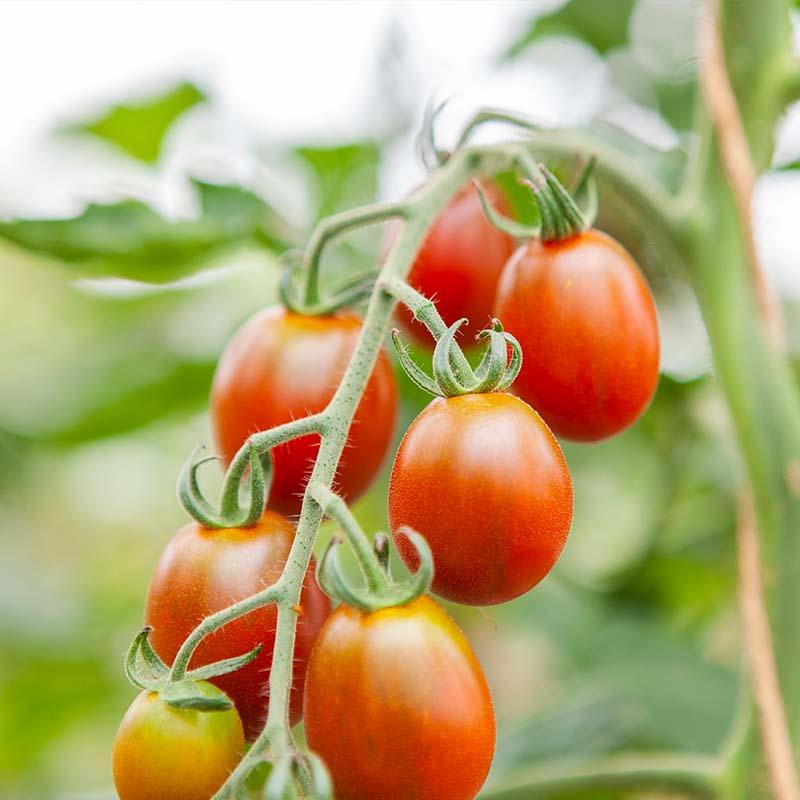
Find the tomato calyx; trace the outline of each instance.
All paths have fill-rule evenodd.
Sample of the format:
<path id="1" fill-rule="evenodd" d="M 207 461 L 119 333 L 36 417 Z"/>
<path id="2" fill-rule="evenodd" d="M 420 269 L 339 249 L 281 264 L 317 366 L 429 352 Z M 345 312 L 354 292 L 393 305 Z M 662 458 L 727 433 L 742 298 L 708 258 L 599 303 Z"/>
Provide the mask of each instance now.
<path id="1" fill-rule="evenodd" d="M 467 320 L 463 318 L 452 324 L 438 340 L 432 358 L 432 377 L 423 371 L 412 359 L 397 329 L 392 330 L 392 339 L 398 359 L 405 372 L 418 387 L 435 396 L 447 397 L 506 390 L 516 378 L 522 365 L 522 349 L 516 338 L 504 330 L 499 320 L 493 318 L 491 327 L 480 332 L 476 338 L 480 341 L 489 341 L 477 367 L 473 370 L 468 366 L 464 367 L 465 360 L 455 339 L 458 330 Z M 462 355 L 461 360 L 454 357 L 456 352 Z"/>
<path id="2" fill-rule="evenodd" d="M 289 250 L 281 258 L 278 293 L 281 304 L 292 312 L 306 316 L 325 316 L 345 308 L 350 308 L 367 298 L 373 290 L 378 271 L 372 270 L 352 276 L 340 283 L 331 287 L 326 297 L 320 297 L 319 292 L 313 293 L 310 300 L 306 289 L 301 289 L 302 281 L 308 280 L 304 263 L 304 254 L 302 250 Z"/>
<path id="3" fill-rule="evenodd" d="M 309 486 L 310 497 L 319 505 L 323 512 L 336 522 L 343 535 L 335 535 L 317 566 L 316 578 L 319 585 L 326 594 L 335 600 L 368 613 L 392 606 L 406 605 L 427 592 L 433 579 L 433 560 L 430 548 L 423 536 L 407 527 L 397 533 L 407 538 L 416 552 L 419 562 L 418 569 L 404 581 L 394 582 L 389 567 L 389 538 L 383 533 L 376 534 L 370 546 L 368 538 L 342 499 L 323 484 Z M 364 588 L 357 588 L 346 576 L 340 561 L 341 546 L 346 539 L 353 552 L 365 582 Z"/>
<path id="4" fill-rule="evenodd" d="M 195 448 L 185 463 L 178 480 L 177 492 L 179 501 L 188 514 L 203 526 L 216 529 L 238 527 L 248 527 L 254 525 L 262 515 L 266 498 L 269 493 L 272 470 L 270 453 L 260 454 L 250 441 L 245 446 L 247 450 L 247 461 L 249 468 L 248 491 L 248 500 L 246 506 L 240 502 L 239 481 L 226 483 L 218 511 L 205 499 L 200 489 L 197 474 L 200 466 L 210 461 L 220 460 L 220 456 L 212 455 L 196 460 L 197 454 L 202 448 Z"/>
<path id="5" fill-rule="evenodd" d="M 596 185 L 593 176 L 596 159 L 592 156 L 580 172 L 571 191 L 567 190 L 544 164 L 533 164 L 530 159 L 524 158 L 520 160 L 525 169 L 525 175 L 520 176 L 520 181 L 531 189 L 539 214 L 539 223 L 535 225 L 524 225 L 506 217 L 494 209 L 488 201 L 484 191 L 478 182 L 474 181 L 485 214 L 490 223 L 505 233 L 516 238 L 537 238 L 544 242 L 560 241 L 587 231 L 594 223 L 598 208 Z"/>
<path id="6" fill-rule="evenodd" d="M 146 691 L 157 692 L 163 701 L 174 707 L 204 711 L 219 711 L 233 707 L 231 700 L 221 691 L 206 681 L 210 679 L 242 668 L 257 658 L 263 647 L 259 645 L 244 655 L 222 660 L 191 670 L 178 680 L 172 678 L 170 669 L 155 652 L 149 642 L 149 636 L 152 631 L 151 626 L 146 626 L 135 637 L 127 653 L 124 665 L 127 678 L 137 687 Z"/>
<path id="7" fill-rule="evenodd" d="M 409 540 L 416 551 L 420 566 L 408 579 L 396 584 L 387 573 L 385 583 L 381 586 L 362 589 L 356 588 L 345 575 L 340 560 L 340 547 L 344 541 L 342 537 L 334 536 L 317 568 L 317 581 L 325 593 L 339 602 L 367 613 L 371 613 L 385 608 L 405 605 L 412 602 L 427 592 L 433 579 L 433 557 L 427 542 L 420 534 L 406 527 L 398 533 Z"/>
<path id="8" fill-rule="evenodd" d="M 271 769 L 263 789 L 263 798 L 279 800 L 289 797 L 312 797 L 316 800 L 333 800 L 333 785 L 327 769 L 321 759 L 314 752 L 303 753 L 293 750 L 282 755 L 270 759 Z"/>

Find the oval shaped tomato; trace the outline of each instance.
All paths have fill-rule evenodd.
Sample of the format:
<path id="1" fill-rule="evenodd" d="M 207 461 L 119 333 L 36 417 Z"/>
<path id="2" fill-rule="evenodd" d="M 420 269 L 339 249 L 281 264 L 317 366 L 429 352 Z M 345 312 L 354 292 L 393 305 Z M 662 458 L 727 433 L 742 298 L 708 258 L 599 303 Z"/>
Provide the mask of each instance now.
<path id="1" fill-rule="evenodd" d="M 204 618 L 271 585 L 280 577 L 294 537 L 294 527 L 284 518 L 267 510 L 254 527 L 213 530 L 191 523 L 182 528 L 169 543 L 158 564 L 148 592 L 145 619 L 153 628 L 149 641 L 161 658 L 170 665 L 187 636 Z M 273 604 L 231 622 L 204 639 L 195 651 L 190 667 L 245 654 L 261 643 L 264 648 L 255 660 L 241 669 L 212 679 L 213 683 L 225 692 L 236 705 L 243 722 L 247 740 L 253 740 L 263 727 L 268 707 L 268 682 L 274 645 L 277 611 Z M 301 717 L 306 665 L 310 651 L 319 630 L 330 612 L 329 600 L 316 584 L 313 561 L 305 577 L 294 654 L 295 665 L 291 701 L 291 718 L 294 725 Z"/>
<path id="2" fill-rule="evenodd" d="M 499 286 L 495 312 L 509 332 L 515 335 L 522 345 L 524 357 L 521 372 L 514 385 L 515 391 L 538 411 L 557 435 L 584 442 L 606 438 L 628 427 L 644 412 L 656 391 L 659 374 L 659 334 L 655 306 L 648 286 L 634 260 L 621 245 L 600 231 L 592 230 L 566 240 L 548 243 L 533 240 L 520 249 L 508 263 Z"/>
<path id="3" fill-rule="evenodd" d="M 434 563 L 433 591 L 439 596 L 460 603 L 481 605 L 505 602 L 528 591 L 549 572 L 564 547 L 573 516 L 573 489 L 567 463 L 556 439 L 539 416 L 523 401 L 504 392 L 434 399 L 411 424 L 401 443 L 393 465 L 388 497 L 389 521 L 400 556 L 414 570 L 419 565 L 416 551 L 400 530 L 406 525 L 423 535 L 431 547 Z"/>
<path id="4" fill-rule="evenodd" d="M 323 410 L 333 396 L 353 352 L 361 329 L 361 321 L 351 313 L 314 317 L 295 314 L 280 307 L 272 307 L 255 314 L 234 336 L 221 357 L 214 380 L 211 398 L 211 418 L 217 445 L 225 461 L 229 462 L 250 434 Z M 356 412 L 338 469 L 335 490 L 351 502 L 365 491 L 379 470 L 392 439 L 397 412 L 397 388 L 390 360 L 382 350 Z M 267 506 L 286 515 L 299 513 L 304 488 L 319 446 L 319 436 L 308 435 L 276 447 L 272 450 L 274 473 Z"/>
<path id="5" fill-rule="evenodd" d="M 483 672 L 467 641 L 452 619 L 430 598 L 422 597 L 404 606 L 364 613 L 345 606 L 338 607 L 320 633 L 309 663 L 305 703 L 305 731 L 310 748 L 324 760 L 332 776 L 337 800 L 472 800 L 481 788 L 491 764 L 495 741 L 495 721 L 491 697 Z"/>
<path id="6" fill-rule="evenodd" d="M 426 296 L 435 300 L 437 309 L 448 327 L 462 317 L 469 320 L 460 330 L 466 341 L 490 324 L 496 289 L 503 268 L 514 250 L 515 240 L 493 226 L 486 218 L 476 188 L 470 184 L 461 190 L 435 220 L 409 273 L 408 282 Z M 398 315 L 414 339 L 432 348 L 435 342 L 423 324 L 417 321 L 405 306 L 398 308 Z M 489 203 L 501 213 L 508 213 L 507 203 L 501 191 L 495 184 L 486 183 L 483 189 Z"/>
<path id="7" fill-rule="evenodd" d="M 165 703 L 156 692 L 142 692 L 135 699 L 124 716 L 115 738 L 112 761 L 114 782 L 120 800 L 207 800 L 215 794 L 239 762 L 244 750 L 242 724 L 235 709 L 208 711 L 176 708 Z M 223 694 L 210 684 L 200 681 L 199 685 L 210 697 Z"/>

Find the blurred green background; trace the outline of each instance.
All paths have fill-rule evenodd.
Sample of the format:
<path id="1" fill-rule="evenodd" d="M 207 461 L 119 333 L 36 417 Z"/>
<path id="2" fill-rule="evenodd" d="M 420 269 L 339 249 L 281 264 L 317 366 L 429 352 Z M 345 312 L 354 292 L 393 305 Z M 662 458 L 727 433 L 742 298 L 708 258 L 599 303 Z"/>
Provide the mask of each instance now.
<path id="1" fill-rule="evenodd" d="M 660 175 L 677 176 L 693 145 L 688 131 L 695 85 L 692 1 L 616 0 L 572 3 L 376 3 L 154 4 L 4 3 L 0 25 L 14 40 L 3 54 L 0 104 L 8 120 L 0 166 L 0 621 L 0 796 L 7 798 L 113 798 L 109 751 L 117 723 L 135 693 L 122 676 L 121 658 L 141 622 L 144 594 L 159 552 L 185 518 L 173 494 L 176 474 L 193 445 L 210 441 L 206 405 L 214 363 L 228 337 L 249 314 L 276 298 L 275 258 L 287 245 L 301 244 L 320 215 L 410 190 L 424 175 L 412 148 L 424 105 L 433 96 L 453 95 L 441 121 L 444 141 L 480 104 L 509 105 L 552 126 L 584 127 Z M 478 651 L 494 692 L 501 731 L 491 785 L 511 784 L 529 769 L 623 749 L 717 752 L 736 714 L 740 667 L 733 536 L 737 466 L 724 409 L 709 374 L 705 335 L 679 265 L 639 228 L 634 213 L 601 196 L 603 224 L 635 250 L 656 291 L 664 338 L 663 377 L 655 402 L 641 423 L 609 443 L 564 447 L 576 482 L 576 519 L 565 554 L 551 577 L 529 595 L 499 608 L 452 608 Z M 788 268 L 798 235 L 785 211 L 800 190 L 795 178 L 778 166 L 759 186 L 757 213 L 771 225 L 759 245 L 787 304 L 791 331 L 797 330 L 796 279 Z M 329 274 L 360 270 L 376 258 L 380 232 L 375 230 L 338 246 L 325 266 Z M 385 528 L 385 474 L 355 509 L 367 530 Z M 795 114 L 789 114 L 779 144 L 781 163 L 792 163 L 800 146 Z M 404 380 L 401 432 L 426 401 Z M 77 38 L 40 34 L 38 14 L 57 32 L 71 20 Z"/>

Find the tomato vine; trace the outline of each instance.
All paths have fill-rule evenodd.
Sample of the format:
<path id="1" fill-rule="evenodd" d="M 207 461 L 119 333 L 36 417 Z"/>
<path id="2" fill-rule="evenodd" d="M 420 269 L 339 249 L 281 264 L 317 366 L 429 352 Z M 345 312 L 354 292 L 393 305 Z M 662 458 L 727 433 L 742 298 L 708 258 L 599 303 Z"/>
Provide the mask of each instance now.
<path id="1" fill-rule="evenodd" d="M 797 395 L 782 356 L 772 348 L 759 320 L 748 263 L 753 246 L 742 226 L 747 207 L 731 179 L 728 158 L 719 152 L 720 125 L 699 101 L 697 127 L 701 141 L 680 191 L 674 194 L 581 134 L 544 133 L 525 119 L 493 110 L 482 111 L 465 126 L 452 153 L 440 149 L 432 138 L 433 117 L 426 124 L 428 156 L 438 164 L 425 184 L 402 202 L 377 204 L 332 216 L 318 224 L 304 253 L 287 254 L 280 295 L 287 309 L 306 314 L 329 313 L 368 297 L 368 304 L 354 352 L 331 399 L 321 411 L 250 436 L 230 461 L 217 506 L 205 500 L 196 473 L 205 460 L 193 453 L 179 481 L 179 498 L 191 516 L 208 528 L 250 527 L 261 517 L 272 476 L 271 449 L 305 435 L 319 436 L 319 450 L 305 489 L 296 532 L 283 572 L 274 584 L 205 618 L 185 639 L 169 670 L 154 655 L 144 634 L 137 638 L 129 658 L 131 675 L 145 688 L 156 687 L 189 709 L 209 703 L 198 682 L 249 663 L 250 653 L 193 671 L 188 666 L 204 638 L 253 611 L 274 603 L 277 615 L 266 724 L 216 796 L 217 800 L 235 798 L 251 771 L 266 759 L 274 765 L 265 789 L 268 797 L 282 797 L 290 784 L 311 797 L 331 796 L 331 785 L 317 757 L 300 753 L 289 728 L 292 666 L 301 593 L 323 517 L 332 517 L 351 546 L 366 578 L 366 590 L 353 590 L 337 566 L 338 538 L 323 560 L 319 574 L 325 590 L 363 612 L 375 611 L 399 603 L 412 604 L 431 584 L 431 555 L 425 541 L 408 534 L 417 552 L 403 553 L 408 562 L 420 565 L 407 584 L 393 585 L 384 570 L 386 541 L 376 537 L 373 548 L 332 486 L 350 426 L 389 329 L 396 303 L 403 303 L 437 340 L 433 379 L 414 365 L 400 343 L 397 354 L 414 381 L 424 389 L 449 397 L 504 386 L 505 370 L 516 370 L 514 341 L 498 328 L 488 332 L 487 358 L 474 370 L 453 339 L 460 321 L 447 326 L 430 300 L 408 283 L 416 256 L 437 216 L 469 181 L 511 171 L 534 184 L 541 212 L 538 233 L 557 240 L 583 230 L 594 211 L 589 181 L 577 182 L 585 209 L 563 194 L 542 195 L 553 177 L 533 158 L 576 151 L 595 154 L 597 175 L 637 209 L 660 247 L 688 266 L 708 328 L 717 371 L 731 409 L 754 498 L 765 562 L 777 572 L 768 600 L 777 653 L 782 657 L 777 677 L 788 701 L 787 729 L 798 739 L 800 707 L 791 680 L 798 665 L 796 598 L 797 541 L 790 524 L 800 518 L 800 504 L 787 474 L 800 456 L 800 416 Z M 532 775 L 525 789 L 546 798 L 568 788 L 675 789 L 696 796 L 752 797 L 757 795 L 760 754 L 751 726 L 735 733 L 730 750 L 717 758 L 619 759 L 561 775 Z M 732 87 L 767 117 L 744 130 L 757 167 L 768 165 L 772 128 L 790 92 L 798 92 L 797 67 L 787 68 L 788 16 L 783 2 L 768 0 L 763 34 L 754 50 L 770 58 L 731 70 Z M 397 229 L 381 268 L 324 292 L 320 284 L 321 261 L 327 245 L 357 228 L 397 220 Z M 471 146 L 471 135 L 486 122 L 504 122 L 529 131 L 529 141 L 487 146 Z M 781 75 L 777 90 L 759 98 L 741 88 L 747 71 L 769 77 Z M 736 36 L 753 11 L 730 3 L 721 22 L 723 38 Z M 511 236 L 531 233 L 484 204 L 488 218 Z M 491 798 L 522 798 L 516 787 L 496 787 Z M 760 412 L 784 424 L 779 431 L 755 420 Z M 507 345 L 511 345 L 511 364 L 506 363 Z M 791 784 L 782 797 L 793 797 Z"/>

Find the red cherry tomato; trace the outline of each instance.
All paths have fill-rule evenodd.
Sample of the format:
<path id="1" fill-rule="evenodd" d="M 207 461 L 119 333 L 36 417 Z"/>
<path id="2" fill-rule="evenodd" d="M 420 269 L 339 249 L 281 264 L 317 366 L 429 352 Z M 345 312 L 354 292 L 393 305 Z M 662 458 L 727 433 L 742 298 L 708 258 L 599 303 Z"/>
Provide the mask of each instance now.
<path id="1" fill-rule="evenodd" d="M 514 386 L 516 392 L 536 409 L 556 434 L 579 441 L 597 441 L 615 434 L 632 424 L 645 411 L 657 387 L 659 372 L 659 335 L 655 306 L 647 284 L 633 259 L 621 245 L 600 231 L 592 230 L 565 240 L 546 243 L 533 240 L 517 251 L 506 267 L 499 286 L 495 314 L 522 345 L 524 357 L 521 372 Z"/>
<path id="2" fill-rule="evenodd" d="M 404 606 L 385 609 L 368 614 L 340 605 L 320 633 L 309 663 L 305 703 L 305 729 L 309 746 L 325 761 L 333 778 L 336 800 L 473 800 L 484 782 L 494 754 L 495 722 L 490 693 L 480 666 L 467 641 L 450 617 L 431 598 L 423 597 Z"/>
<path id="3" fill-rule="evenodd" d="M 563 549 L 572 522 L 573 488 L 567 465 L 557 441 L 537 413 L 519 399 L 503 392 L 434 399 L 413 422 L 402 440 L 393 465 L 388 498 L 389 520 L 399 553 L 412 569 L 417 569 L 418 558 L 408 539 L 399 532 L 406 525 L 426 537 L 434 558 L 433 591 L 441 597 L 460 603 L 479 605 L 501 603 L 527 592 L 547 575 Z"/>
<path id="4" fill-rule="evenodd" d="M 323 410 L 333 395 L 354 350 L 361 328 L 360 319 L 349 313 L 317 317 L 298 315 L 273 306 L 255 315 L 237 332 L 222 355 L 214 380 L 211 401 L 212 422 L 218 447 L 227 463 L 231 460 L 250 434 Z M 357 410 L 338 471 L 335 489 L 351 502 L 365 491 L 379 470 L 392 439 L 397 411 L 397 390 L 389 357 L 382 350 Z M 272 450 L 274 471 L 268 506 L 286 515 L 299 513 L 304 488 L 318 449 L 318 436 L 308 435 L 276 447 Z"/>
<path id="5" fill-rule="evenodd" d="M 515 243 L 511 237 L 495 228 L 485 217 L 477 190 L 470 184 L 459 192 L 434 222 L 412 267 L 408 279 L 409 283 L 426 296 L 435 300 L 437 309 L 448 326 L 463 317 L 470 321 L 460 329 L 465 342 L 490 324 L 496 289 L 503 267 L 513 252 Z M 414 339 L 432 348 L 435 342 L 423 324 L 414 320 L 410 311 L 403 306 L 398 309 L 398 315 Z M 502 213 L 508 213 L 507 202 L 498 186 L 489 183 L 483 187 L 488 203 Z"/>
<path id="6" fill-rule="evenodd" d="M 135 699 L 123 718 L 115 739 L 113 753 L 113 772 L 115 787 L 121 800 L 208 800 L 220 788 L 241 758 L 244 748 L 242 724 L 235 709 L 208 711 L 176 708 L 165 703 L 157 693 L 142 692 Z M 220 691 L 208 683 L 200 682 L 199 687 L 210 696 L 222 695 Z"/>
<path id="7" fill-rule="evenodd" d="M 281 574 L 294 537 L 294 528 L 286 519 L 267 510 L 254 527 L 213 530 L 191 523 L 182 528 L 169 543 L 159 562 L 148 593 L 145 618 L 153 628 L 150 639 L 155 651 L 170 665 L 186 637 L 204 618 L 271 585 Z M 276 608 L 271 604 L 230 623 L 204 639 L 195 652 L 190 666 L 194 667 L 246 653 L 261 643 L 264 648 L 255 660 L 242 669 L 211 679 L 235 703 L 241 717 L 248 740 L 254 739 L 263 727 L 268 707 L 268 682 L 275 637 Z M 317 633 L 330 612 L 330 602 L 315 583 L 313 562 L 305 577 L 294 655 L 294 678 L 291 700 L 292 723 L 301 718 L 306 663 Z"/>

